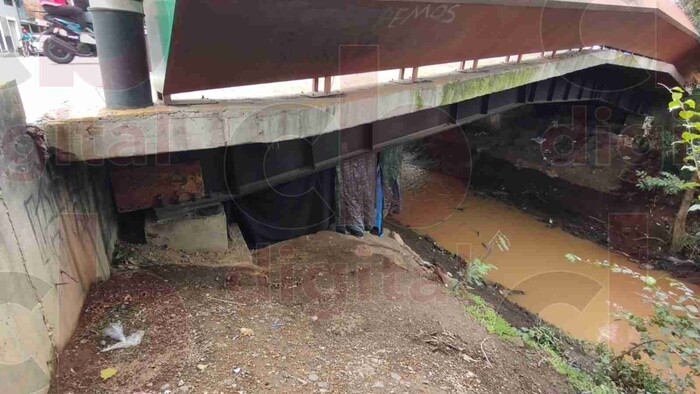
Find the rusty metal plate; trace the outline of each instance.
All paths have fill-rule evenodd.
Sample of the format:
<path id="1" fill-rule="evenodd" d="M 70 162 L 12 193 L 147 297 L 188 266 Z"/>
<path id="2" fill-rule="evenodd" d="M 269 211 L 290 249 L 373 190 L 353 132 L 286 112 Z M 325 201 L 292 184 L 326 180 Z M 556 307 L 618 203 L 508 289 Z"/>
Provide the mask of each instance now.
<path id="1" fill-rule="evenodd" d="M 143 167 L 133 167 L 115 168 L 110 171 L 113 193 L 117 207 L 117 211 L 121 213 L 187 202 L 204 197 L 205 192 L 201 168 L 199 161 Z"/>
<path id="2" fill-rule="evenodd" d="M 695 70 L 700 60 L 698 37 L 684 14 L 668 0 L 653 1 L 641 0 L 628 4 L 611 0 L 549 1 L 500 0 L 482 4 L 465 0 L 442 3 L 435 1 L 317 0 L 177 0 L 172 2 L 171 31 L 163 27 L 163 11 L 152 11 L 157 15 L 148 15 L 150 43 L 156 55 L 152 60 L 156 89 L 163 94 L 324 76 L 356 73 L 545 51 L 603 45 L 673 63 L 685 77 Z M 355 51 L 358 46 L 376 47 L 379 51 L 379 63 L 373 51 Z M 212 26 L 224 27 L 224 33 L 213 34 Z M 342 55 L 349 51 L 356 55 L 353 59 Z"/>

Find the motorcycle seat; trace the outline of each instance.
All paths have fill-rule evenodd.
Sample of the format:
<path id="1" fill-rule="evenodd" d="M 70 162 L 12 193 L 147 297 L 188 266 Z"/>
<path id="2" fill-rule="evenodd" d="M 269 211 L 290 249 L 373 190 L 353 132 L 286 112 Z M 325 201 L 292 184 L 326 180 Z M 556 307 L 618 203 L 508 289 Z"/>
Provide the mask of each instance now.
<path id="1" fill-rule="evenodd" d="M 79 23 L 77 19 L 78 18 L 72 17 L 60 16 L 48 14 L 47 13 L 44 17 L 45 21 L 55 22 L 55 19 L 60 19 L 68 21 L 75 23 Z"/>
<path id="2" fill-rule="evenodd" d="M 59 16 L 47 14 L 43 18 L 48 22 L 53 22 L 58 24 L 59 22 L 55 21 L 55 19 L 59 19 L 77 24 L 79 24 L 79 21 L 75 18 L 71 17 Z M 92 23 L 88 21 L 86 24 L 86 27 L 88 31 L 92 31 L 93 27 Z"/>

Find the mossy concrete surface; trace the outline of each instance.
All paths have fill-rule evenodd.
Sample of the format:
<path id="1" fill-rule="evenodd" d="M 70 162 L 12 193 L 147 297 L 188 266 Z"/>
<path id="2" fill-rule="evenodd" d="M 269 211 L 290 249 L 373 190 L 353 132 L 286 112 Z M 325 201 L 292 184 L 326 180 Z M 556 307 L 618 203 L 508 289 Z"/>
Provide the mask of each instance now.
<path id="1" fill-rule="evenodd" d="M 641 69 L 669 74 L 681 84 L 682 79 L 673 65 L 648 58 L 606 49 L 564 53 L 558 56 L 497 65 L 480 68 L 475 72 L 456 72 L 433 77 L 428 81 L 412 84 L 389 83 L 346 91 L 340 96 L 315 98 L 299 95 L 266 99 L 226 101 L 183 106 L 155 106 L 150 108 L 118 111 L 101 110 L 90 116 L 48 120 L 39 125 L 45 130 L 49 144 L 73 159 L 85 160 L 135 156 L 213 148 L 253 143 L 267 143 L 313 136 L 431 108 L 447 105 L 597 66 L 608 65 Z"/>

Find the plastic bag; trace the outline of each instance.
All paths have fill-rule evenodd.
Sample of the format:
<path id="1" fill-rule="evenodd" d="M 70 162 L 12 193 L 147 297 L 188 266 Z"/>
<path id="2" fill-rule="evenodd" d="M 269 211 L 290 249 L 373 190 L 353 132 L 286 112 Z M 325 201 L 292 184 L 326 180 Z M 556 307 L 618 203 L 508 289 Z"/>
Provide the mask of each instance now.
<path id="1" fill-rule="evenodd" d="M 123 343 L 126 339 L 123 331 L 123 327 L 121 322 L 111 324 L 103 330 L 103 334 L 115 340 Z"/>
<path id="2" fill-rule="evenodd" d="M 103 333 L 107 336 L 119 342 L 101 350 L 102 352 L 106 352 L 117 349 L 120 349 L 138 346 L 141 342 L 145 332 L 142 330 L 137 331 L 126 338 L 121 321 L 110 325 L 104 329 Z"/>

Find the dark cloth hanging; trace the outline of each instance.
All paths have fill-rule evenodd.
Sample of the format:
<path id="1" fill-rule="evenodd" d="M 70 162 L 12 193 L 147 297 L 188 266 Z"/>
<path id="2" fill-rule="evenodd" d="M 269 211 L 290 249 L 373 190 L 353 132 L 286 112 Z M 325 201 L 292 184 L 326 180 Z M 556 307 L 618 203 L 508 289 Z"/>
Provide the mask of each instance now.
<path id="1" fill-rule="evenodd" d="M 336 230 L 343 233 L 347 232 L 360 237 L 365 231 L 369 231 L 373 226 L 375 218 L 375 194 L 377 161 L 375 153 L 343 161 L 338 166 L 338 207 L 340 214 L 336 226 Z"/>
<path id="2" fill-rule="evenodd" d="M 379 161 L 381 169 L 383 181 L 384 213 L 385 216 L 392 213 L 399 213 L 402 209 L 400 186 L 400 176 L 402 164 L 403 152 L 402 145 L 388 148 L 381 151 Z"/>
<path id="3" fill-rule="evenodd" d="M 375 216 L 373 227 L 371 233 L 378 236 L 383 236 L 383 219 L 385 215 L 384 210 L 384 195 L 383 188 L 384 190 L 382 178 L 383 179 L 381 168 L 381 165 L 378 165 L 376 171 L 375 199 Z"/>
<path id="4" fill-rule="evenodd" d="M 334 220 L 335 192 L 335 181 L 336 171 L 334 167 L 320 172 L 249 195 L 235 199 L 233 206 L 233 215 L 249 248 L 258 249 L 277 242 L 320 231 L 329 229 Z"/>

